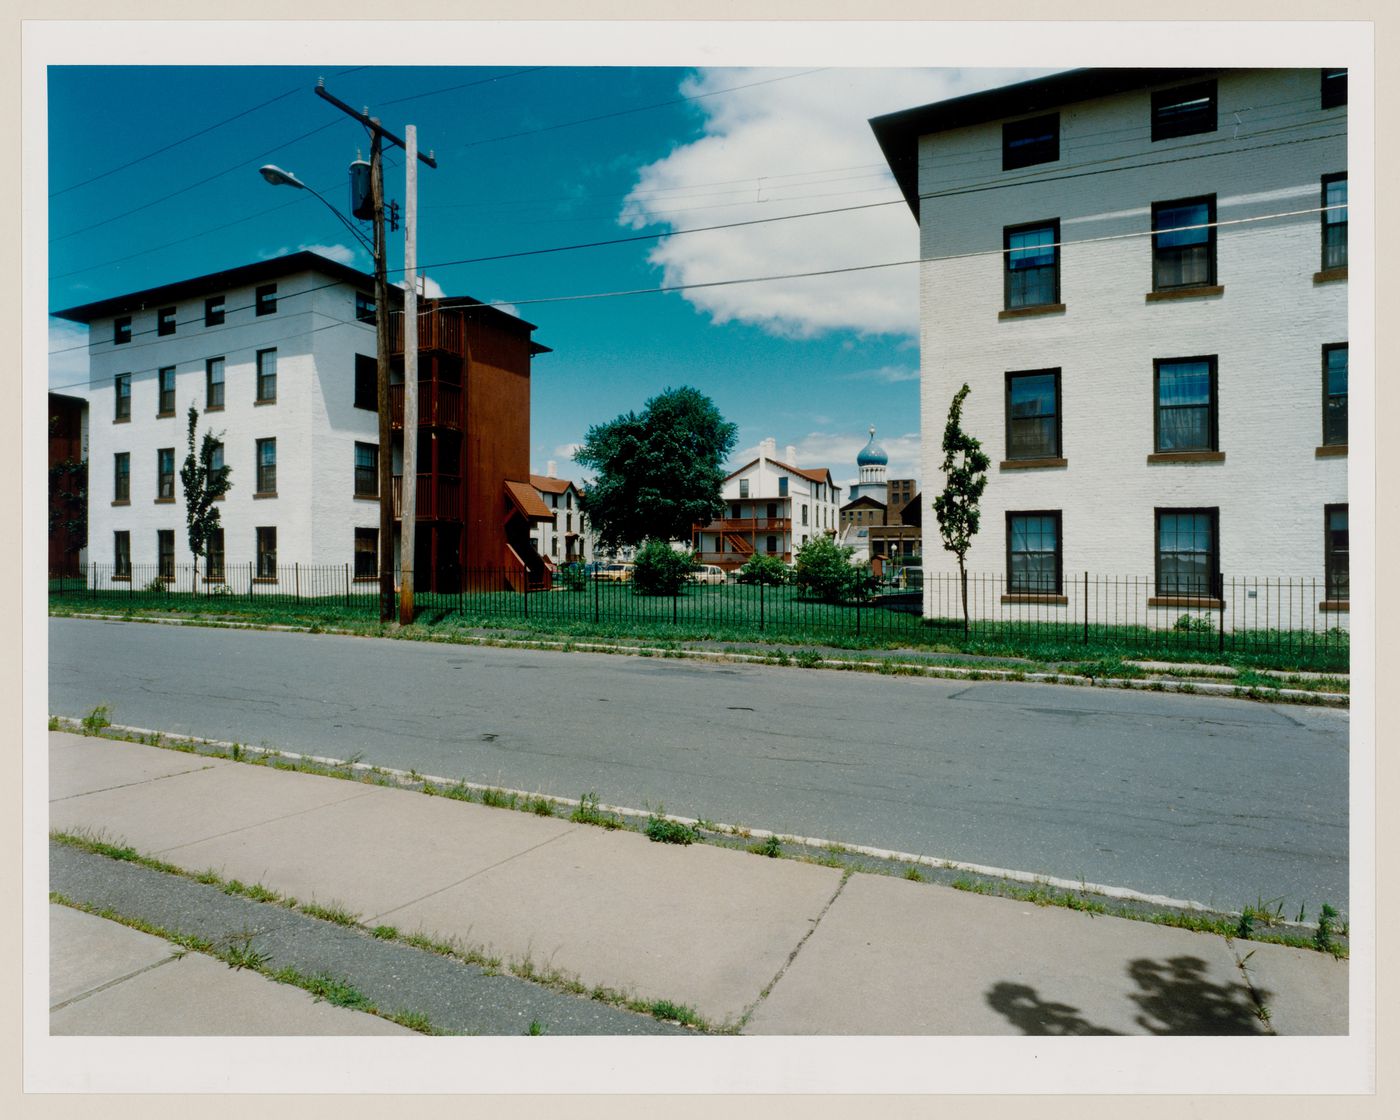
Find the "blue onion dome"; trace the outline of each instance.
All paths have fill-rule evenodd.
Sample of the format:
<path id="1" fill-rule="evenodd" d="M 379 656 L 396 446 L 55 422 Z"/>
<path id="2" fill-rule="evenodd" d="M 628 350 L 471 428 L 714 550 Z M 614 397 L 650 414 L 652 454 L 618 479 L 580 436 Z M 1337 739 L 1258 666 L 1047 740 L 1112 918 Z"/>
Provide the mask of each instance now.
<path id="1" fill-rule="evenodd" d="M 870 426 L 870 439 L 866 446 L 857 455 L 857 466 L 871 466 L 875 465 L 884 466 L 888 464 L 888 456 L 885 450 L 875 439 L 875 426 Z"/>

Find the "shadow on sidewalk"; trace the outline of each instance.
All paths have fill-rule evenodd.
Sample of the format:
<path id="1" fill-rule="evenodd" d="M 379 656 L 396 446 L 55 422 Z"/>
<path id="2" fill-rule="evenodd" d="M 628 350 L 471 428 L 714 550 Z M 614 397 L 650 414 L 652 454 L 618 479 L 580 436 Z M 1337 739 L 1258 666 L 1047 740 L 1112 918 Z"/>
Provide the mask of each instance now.
<path id="1" fill-rule="evenodd" d="M 1206 962 L 1184 955 L 1165 961 L 1142 959 L 1131 961 L 1126 972 L 1141 990 L 1128 996 L 1142 1011 L 1134 1020 L 1148 1035 L 1260 1035 L 1269 1033 L 1258 1013 L 1259 1003 L 1266 1004 L 1272 993 L 1263 990 L 1253 994 L 1245 984 L 1218 984 L 1206 979 Z M 1082 1016 L 1079 1008 L 1044 1000 L 1035 989 L 1023 984 L 1002 981 L 991 988 L 985 997 L 989 1005 L 1026 1035 L 1049 1036 L 1103 1036 L 1123 1033 L 1094 1024 Z"/>

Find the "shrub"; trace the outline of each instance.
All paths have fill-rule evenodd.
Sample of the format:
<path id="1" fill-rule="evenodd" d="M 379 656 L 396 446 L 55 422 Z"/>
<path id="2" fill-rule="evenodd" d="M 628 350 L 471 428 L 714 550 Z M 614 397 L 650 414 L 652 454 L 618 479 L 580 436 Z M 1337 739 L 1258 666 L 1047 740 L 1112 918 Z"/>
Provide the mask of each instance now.
<path id="1" fill-rule="evenodd" d="M 1210 619 L 1204 616 L 1199 615 L 1181 614 L 1173 625 L 1173 629 L 1180 632 L 1199 633 L 1214 633 L 1214 625 Z"/>
<path id="2" fill-rule="evenodd" d="M 699 837 L 697 832 L 691 827 L 682 823 L 653 815 L 648 818 L 645 832 L 649 839 L 655 842 L 689 845 L 695 842 Z"/>
<path id="3" fill-rule="evenodd" d="M 588 578 L 583 564 L 575 562 L 567 564 L 558 569 L 557 578 L 559 585 L 570 591 L 581 592 L 586 590 L 588 585 Z"/>
<path id="4" fill-rule="evenodd" d="M 635 557 L 632 583 L 638 593 L 649 595 L 672 595 L 677 593 L 687 582 L 695 566 L 694 553 L 689 550 L 676 550 L 666 541 L 654 538 L 646 541 Z"/>
<path id="5" fill-rule="evenodd" d="M 805 542 L 797 553 L 793 578 L 794 583 L 809 595 L 826 602 L 837 603 L 861 599 L 873 591 L 875 582 L 866 565 L 855 566 L 851 562 L 852 548 L 838 545 L 828 537 L 814 537 Z"/>
<path id="6" fill-rule="evenodd" d="M 778 556 L 754 553 L 738 571 L 737 579 L 738 583 L 778 586 L 786 585 L 792 578 L 792 569 Z"/>

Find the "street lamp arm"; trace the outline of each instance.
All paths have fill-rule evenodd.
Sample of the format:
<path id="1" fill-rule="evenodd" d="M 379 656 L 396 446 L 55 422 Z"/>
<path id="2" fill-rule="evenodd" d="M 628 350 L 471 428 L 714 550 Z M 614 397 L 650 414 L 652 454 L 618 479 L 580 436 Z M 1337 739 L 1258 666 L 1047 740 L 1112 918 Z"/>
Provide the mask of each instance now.
<path id="1" fill-rule="evenodd" d="M 358 229 L 332 204 L 324 196 L 294 175 L 273 165 L 267 165 L 259 169 L 260 173 L 269 184 L 290 186 L 307 191 L 321 201 L 358 240 L 373 258 L 376 252 L 373 242 Z"/>

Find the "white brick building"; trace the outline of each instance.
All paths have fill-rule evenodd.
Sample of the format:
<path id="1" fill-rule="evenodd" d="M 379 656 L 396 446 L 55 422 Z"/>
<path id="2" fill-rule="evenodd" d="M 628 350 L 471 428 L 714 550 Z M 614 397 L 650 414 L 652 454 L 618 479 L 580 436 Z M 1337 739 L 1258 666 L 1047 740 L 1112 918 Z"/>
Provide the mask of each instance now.
<path id="1" fill-rule="evenodd" d="M 796 553 L 808 539 L 818 536 L 834 537 L 838 529 L 842 489 L 834 484 L 828 468 L 800 468 L 790 464 L 797 454 L 791 445 L 786 450 L 786 461 L 777 460 L 775 439 L 769 438 L 761 443 L 759 456 L 725 478 L 721 493 L 728 507 L 725 516 L 692 528 L 692 544 L 699 562 L 736 570 L 756 552 L 792 562 Z"/>
<path id="2" fill-rule="evenodd" d="M 941 438 L 952 396 L 965 381 L 971 387 L 963 422 L 991 459 L 980 529 L 968 556 L 968 571 L 1003 577 L 998 602 L 1032 602 L 1075 619 L 1082 577 L 1141 577 L 1151 584 L 1147 622 L 1169 626 L 1185 605 L 1215 609 L 1235 578 L 1286 577 L 1317 582 L 1304 607 L 1324 615 L 1318 625 L 1345 625 L 1348 598 L 1346 72 L 1310 70 L 1080 70 L 893 114 L 871 123 L 920 226 L 923 468 L 927 571 L 956 572 L 956 559 L 940 548 L 932 502 L 943 486 Z"/>
<path id="3" fill-rule="evenodd" d="M 90 382 L 89 559 L 103 588 L 179 570 L 182 591 L 191 574 L 180 469 L 187 453 L 187 414 L 191 404 L 199 410 L 199 431 L 222 432 L 223 460 L 231 469 L 231 490 L 220 505 L 222 536 L 214 574 L 246 589 L 250 579 L 272 582 L 319 580 L 296 588 L 298 594 L 333 594 L 349 580 L 374 581 L 380 519 L 373 278 L 312 253 L 302 252 L 54 313 L 89 326 Z M 431 349 L 439 312 L 433 307 L 420 316 L 421 345 L 418 478 L 420 589 L 437 576 L 427 560 L 440 533 L 455 575 L 467 554 L 457 539 L 465 523 L 492 548 L 511 512 L 497 475 L 508 456 L 494 449 L 483 467 L 465 450 L 444 466 L 435 450 L 473 426 L 516 449 L 520 466 L 506 462 L 506 477 L 523 480 L 528 468 L 528 356 L 544 349 L 529 341 L 530 324 L 479 305 L 462 312 L 521 352 L 493 361 L 523 363 L 526 377 L 505 377 L 487 369 L 477 403 L 461 403 L 475 384 L 476 366 L 453 366 L 456 383 L 444 387 L 429 376 L 449 361 Z M 525 411 L 512 399 L 501 406 L 515 425 L 502 437 L 490 411 L 494 381 L 521 382 Z M 402 389 L 393 401 L 394 444 L 390 449 L 397 494 L 402 460 Z M 472 505 L 471 484 L 489 471 L 490 500 Z"/>
<path id="4" fill-rule="evenodd" d="M 552 521 L 537 524 L 531 531 L 532 542 L 540 555 L 547 557 L 556 565 L 578 561 L 589 562 L 594 559 L 593 534 L 579 503 L 580 491 L 574 481 L 557 477 L 555 461 L 548 461 L 546 475 L 531 475 L 531 483 L 552 515 Z"/>

